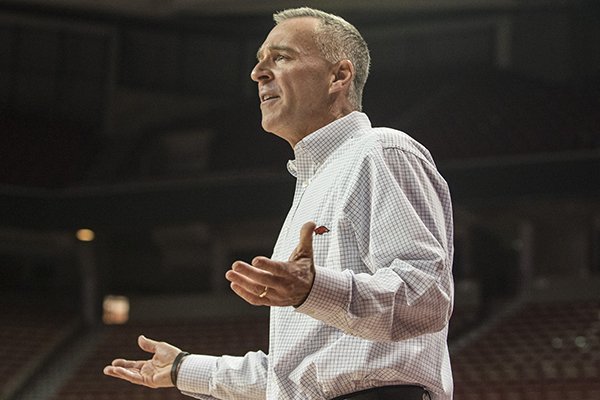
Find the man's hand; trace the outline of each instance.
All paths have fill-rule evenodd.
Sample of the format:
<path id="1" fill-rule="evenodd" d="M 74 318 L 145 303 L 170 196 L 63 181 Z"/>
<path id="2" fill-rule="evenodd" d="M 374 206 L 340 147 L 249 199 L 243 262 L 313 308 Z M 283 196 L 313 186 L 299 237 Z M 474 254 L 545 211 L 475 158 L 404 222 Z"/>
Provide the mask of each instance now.
<path id="1" fill-rule="evenodd" d="M 176 385 L 171 380 L 170 374 L 172 363 L 181 350 L 165 342 L 158 342 L 147 338 L 141 334 L 138 339 L 138 344 L 141 349 L 149 353 L 153 353 L 153 357 L 149 360 L 141 361 L 132 361 L 121 359 L 115 359 L 110 366 L 106 366 L 103 371 L 106 375 L 126 380 L 132 383 L 154 388 L 172 387 Z"/>
<path id="2" fill-rule="evenodd" d="M 287 262 L 274 261 L 266 257 L 259 256 L 253 259 L 251 265 L 241 261 L 233 262 L 231 270 L 226 272 L 226 277 L 231 283 L 230 285 L 233 291 L 249 303 L 255 305 L 282 306 L 300 306 L 308 296 L 313 284 L 315 273 L 312 244 L 313 234 L 316 224 L 312 222 L 306 222 L 301 229 L 299 243 Z"/>

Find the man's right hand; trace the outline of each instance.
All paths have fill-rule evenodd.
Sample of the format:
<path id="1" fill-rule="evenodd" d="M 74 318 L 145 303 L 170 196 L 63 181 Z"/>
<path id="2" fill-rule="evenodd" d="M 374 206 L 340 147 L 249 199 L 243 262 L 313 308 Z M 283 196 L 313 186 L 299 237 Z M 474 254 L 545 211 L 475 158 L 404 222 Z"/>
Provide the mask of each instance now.
<path id="1" fill-rule="evenodd" d="M 145 360 L 133 361 L 122 359 L 115 359 L 110 365 L 105 367 L 103 371 L 106 375 L 122 379 L 138 385 L 143 385 L 152 388 L 162 388 L 175 386 L 171 379 L 171 368 L 176 356 L 182 351 L 176 347 L 164 342 L 158 342 L 147 338 L 142 335 L 138 337 L 138 344 L 141 349 L 154 355 L 150 360 Z"/>

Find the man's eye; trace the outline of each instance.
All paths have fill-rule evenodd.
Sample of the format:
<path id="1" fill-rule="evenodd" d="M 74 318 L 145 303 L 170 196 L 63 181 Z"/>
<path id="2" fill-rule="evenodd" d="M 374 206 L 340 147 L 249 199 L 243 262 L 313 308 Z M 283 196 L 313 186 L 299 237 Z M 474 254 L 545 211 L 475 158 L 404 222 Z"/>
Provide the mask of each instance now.
<path id="1" fill-rule="evenodd" d="M 275 61 L 281 61 L 286 59 L 287 58 L 283 55 L 278 55 L 276 56 L 275 57 Z"/>

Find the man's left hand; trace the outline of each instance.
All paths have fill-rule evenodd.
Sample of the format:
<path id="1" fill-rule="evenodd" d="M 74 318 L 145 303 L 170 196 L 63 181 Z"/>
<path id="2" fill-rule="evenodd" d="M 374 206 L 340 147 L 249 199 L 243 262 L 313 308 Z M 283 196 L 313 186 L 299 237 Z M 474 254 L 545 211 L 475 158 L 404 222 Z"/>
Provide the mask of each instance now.
<path id="1" fill-rule="evenodd" d="M 235 293 L 251 304 L 256 305 L 279 306 L 300 306 L 308 296 L 313 284 L 315 272 L 312 243 L 314 230 L 317 225 L 313 222 L 307 222 L 301 228 L 299 244 L 292 253 L 287 262 L 275 261 L 263 256 L 254 257 L 251 264 L 240 261 L 233 262 L 231 269 L 226 274 L 226 278 L 231 282 L 230 286 Z"/>

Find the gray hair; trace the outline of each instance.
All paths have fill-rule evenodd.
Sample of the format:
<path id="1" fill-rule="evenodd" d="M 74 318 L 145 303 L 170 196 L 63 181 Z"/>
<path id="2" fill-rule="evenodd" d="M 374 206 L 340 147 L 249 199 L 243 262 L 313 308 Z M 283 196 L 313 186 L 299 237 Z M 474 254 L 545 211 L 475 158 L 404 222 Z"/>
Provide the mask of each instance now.
<path id="1" fill-rule="evenodd" d="M 315 33 L 315 41 L 325 59 L 333 64 L 347 58 L 355 66 L 355 75 L 352 82 L 349 97 L 351 103 L 358 111 L 362 110 L 362 94 L 369 73 L 370 63 L 370 58 L 368 46 L 358 30 L 351 24 L 338 16 L 307 7 L 283 10 L 272 15 L 276 25 L 288 19 L 304 17 L 312 17 L 319 20 L 319 24 Z"/>

